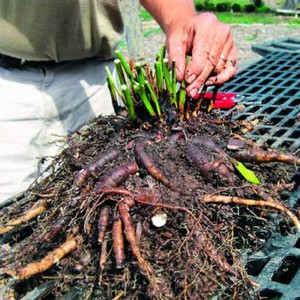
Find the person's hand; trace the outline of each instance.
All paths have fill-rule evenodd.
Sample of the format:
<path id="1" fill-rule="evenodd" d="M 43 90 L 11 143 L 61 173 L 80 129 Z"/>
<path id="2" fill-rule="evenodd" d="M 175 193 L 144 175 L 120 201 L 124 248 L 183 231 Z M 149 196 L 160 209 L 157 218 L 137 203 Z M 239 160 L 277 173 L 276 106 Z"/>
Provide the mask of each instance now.
<path id="1" fill-rule="evenodd" d="M 227 81 L 236 74 L 236 69 L 237 53 L 231 33 L 230 26 L 219 21 L 213 13 L 203 13 L 198 15 L 184 17 L 180 16 L 169 25 L 166 31 L 166 45 L 170 60 L 176 60 L 177 74 L 177 79 L 180 81 L 185 80 L 187 84 L 187 94 L 193 98 L 198 96 L 198 91 L 204 84 L 207 85 L 221 84 Z M 190 62 L 186 62 L 187 55 L 191 56 Z"/>

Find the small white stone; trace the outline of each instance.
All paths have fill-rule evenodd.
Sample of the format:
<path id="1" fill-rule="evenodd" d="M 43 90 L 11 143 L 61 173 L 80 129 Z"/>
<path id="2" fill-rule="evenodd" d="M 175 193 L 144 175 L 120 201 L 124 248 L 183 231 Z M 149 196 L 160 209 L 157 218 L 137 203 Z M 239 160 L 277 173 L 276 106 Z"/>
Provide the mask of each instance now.
<path id="1" fill-rule="evenodd" d="M 165 213 L 162 213 L 154 215 L 151 219 L 152 223 L 155 227 L 161 227 L 165 225 L 167 220 L 167 215 Z"/>

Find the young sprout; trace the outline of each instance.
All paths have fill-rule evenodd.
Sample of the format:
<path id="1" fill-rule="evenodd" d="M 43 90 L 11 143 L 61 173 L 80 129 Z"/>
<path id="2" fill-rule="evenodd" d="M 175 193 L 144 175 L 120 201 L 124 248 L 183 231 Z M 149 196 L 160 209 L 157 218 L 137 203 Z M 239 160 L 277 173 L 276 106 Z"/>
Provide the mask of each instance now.
<path id="1" fill-rule="evenodd" d="M 123 95 L 117 86 L 111 73 L 108 67 L 106 65 L 105 69 L 107 74 L 107 80 L 108 88 L 109 88 L 112 99 L 113 106 L 116 112 L 118 111 L 119 106 L 117 98 L 117 93 L 121 99 L 122 98 L 123 102 L 124 100 L 124 99 Z"/>
<path id="2" fill-rule="evenodd" d="M 135 93 L 139 95 L 141 99 L 149 113 L 152 117 L 156 117 L 156 114 L 149 100 L 145 90 L 145 86 L 140 84 L 135 84 L 133 88 Z"/>
<path id="3" fill-rule="evenodd" d="M 156 61 L 154 65 L 155 66 L 156 80 L 157 87 L 158 93 L 161 93 L 163 88 L 163 79 L 162 62 L 160 61 Z"/>
<path id="4" fill-rule="evenodd" d="M 129 64 L 128 64 L 120 50 L 116 50 L 115 52 L 116 56 L 120 61 L 122 66 L 126 73 L 128 77 L 128 78 L 132 78 L 133 75 L 132 74 Z"/>
<path id="5" fill-rule="evenodd" d="M 162 46 L 161 47 L 159 52 L 156 56 L 156 60 L 159 62 L 162 62 L 165 57 L 166 51 L 166 46 L 164 45 Z"/>
<path id="6" fill-rule="evenodd" d="M 154 64 L 155 75 L 148 64 L 142 64 L 138 62 L 135 63 L 132 59 L 128 64 L 120 50 L 115 51 L 116 58 L 114 61 L 118 79 L 118 83 L 115 82 L 108 68 L 106 68 L 108 77 L 107 82 L 109 87 L 115 110 L 117 111 L 118 106 L 118 95 L 122 99 L 128 112 L 131 121 L 136 120 L 135 106 L 137 103 L 137 99 L 142 101 L 149 114 L 153 117 L 158 117 L 161 121 L 163 120 L 161 108 L 159 100 L 162 95 L 166 93 L 170 104 L 171 105 L 179 109 L 181 113 L 181 117 L 189 118 L 192 112 L 190 106 L 186 104 L 186 98 L 185 83 L 183 82 L 179 85 L 176 74 L 176 64 L 175 60 L 172 61 L 171 68 L 166 57 L 166 47 L 162 46 L 159 52 L 156 56 L 156 60 Z"/>
<path id="7" fill-rule="evenodd" d="M 134 108 L 134 102 L 129 89 L 128 88 L 126 84 L 123 84 L 121 87 L 125 98 L 125 102 L 128 112 L 130 120 L 133 121 L 136 119 L 136 116 Z"/>
<path id="8" fill-rule="evenodd" d="M 174 60 L 172 60 L 171 74 L 172 74 L 171 80 L 172 90 L 172 103 L 177 107 L 177 95 L 176 91 L 177 89 L 177 85 L 176 68 L 176 61 Z"/>
<path id="9" fill-rule="evenodd" d="M 161 111 L 157 96 L 156 95 L 151 86 L 149 82 L 149 81 L 146 80 L 145 83 L 145 85 L 150 94 L 151 97 L 153 102 L 154 102 L 158 116 L 161 117 Z"/>
<path id="10" fill-rule="evenodd" d="M 144 71 L 140 62 L 137 62 L 135 65 L 137 71 L 138 77 L 138 81 L 142 86 L 145 82 L 145 75 Z"/>
<path id="11" fill-rule="evenodd" d="M 185 81 L 183 80 L 180 85 L 179 92 L 179 106 L 178 104 L 179 109 L 182 113 L 184 112 L 184 108 L 186 99 L 186 88 Z"/>
<path id="12" fill-rule="evenodd" d="M 173 88 L 172 90 L 172 85 L 171 81 L 170 72 L 168 66 L 168 59 L 164 58 L 163 61 L 162 67 L 164 79 L 165 79 L 166 88 L 170 96 L 172 94 Z"/>
<path id="13" fill-rule="evenodd" d="M 126 85 L 126 81 L 123 71 L 122 67 L 121 62 L 119 59 L 115 59 L 114 62 L 116 69 L 119 80 L 121 85 Z"/>

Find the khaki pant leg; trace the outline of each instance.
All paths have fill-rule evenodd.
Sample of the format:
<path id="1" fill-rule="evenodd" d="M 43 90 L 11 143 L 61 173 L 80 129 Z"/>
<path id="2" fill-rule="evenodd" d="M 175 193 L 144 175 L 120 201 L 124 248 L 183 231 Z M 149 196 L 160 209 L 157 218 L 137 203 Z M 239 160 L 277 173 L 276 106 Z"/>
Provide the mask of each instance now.
<path id="1" fill-rule="evenodd" d="M 64 136 L 77 130 L 92 118 L 101 115 L 108 115 L 114 113 L 108 89 L 106 85 L 106 75 L 104 67 L 108 65 L 112 68 L 113 64 L 109 62 L 102 62 L 96 59 L 89 59 L 80 61 L 62 63 L 55 65 L 26 65 L 18 69 L 6 69 L 0 68 L 0 97 L 1 101 L 0 120 L 0 203 L 28 188 L 29 184 L 36 178 L 39 160 L 45 156 L 52 156 L 58 154 L 64 146 Z"/>

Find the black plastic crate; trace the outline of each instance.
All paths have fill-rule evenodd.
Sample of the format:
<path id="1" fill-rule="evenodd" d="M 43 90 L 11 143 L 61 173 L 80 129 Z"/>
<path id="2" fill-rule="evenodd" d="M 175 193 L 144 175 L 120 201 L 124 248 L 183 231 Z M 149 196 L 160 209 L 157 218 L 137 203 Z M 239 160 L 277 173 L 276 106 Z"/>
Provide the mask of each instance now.
<path id="1" fill-rule="evenodd" d="M 272 53 L 240 72 L 237 76 L 223 86 L 222 90 L 228 92 L 234 92 L 238 94 L 240 103 L 244 104 L 245 109 L 233 118 L 235 119 L 253 121 L 258 118 L 259 122 L 254 131 L 248 134 L 254 140 L 267 143 L 270 147 L 283 148 L 292 151 L 299 149 L 300 143 L 300 53 L 291 52 L 289 53 Z"/>

